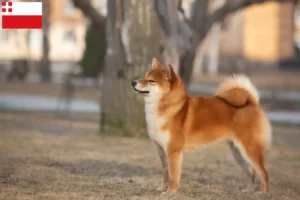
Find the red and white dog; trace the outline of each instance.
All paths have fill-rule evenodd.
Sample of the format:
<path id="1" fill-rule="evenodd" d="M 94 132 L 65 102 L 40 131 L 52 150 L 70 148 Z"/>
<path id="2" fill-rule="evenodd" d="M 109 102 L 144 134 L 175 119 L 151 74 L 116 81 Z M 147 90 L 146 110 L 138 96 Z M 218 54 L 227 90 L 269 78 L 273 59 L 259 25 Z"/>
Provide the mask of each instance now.
<path id="1" fill-rule="evenodd" d="M 242 75 L 233 76 L 227 79 L 222 83 L 214 96 L 209 98 L 205 98 L 200 96 L 188 96 L 184 85 L 179 76 L 174 73 L 173 66 L 163 67 L 154 57 L 151 70 L 141 79 L 132 82 L 133 90 L 144 95 L 145 105 L 145 110 L 149 136 L 156 145 L 158 149 L 164 172 L 164 184 L 167 195 L 174 193 L 178 190 L 181 171 L 183 152 L 188 149 L 206 145 L 220 139 L 226 139 L 235 158 L 238 163 L 245 171 L 249 181 L 247 190 L 253 190 L 253 185 L 255 178 L 255 170 L 259 174 L 262 185 L 262 192 L 269 192 L 269 176 L 264 164 L 265 152 L 271 144 L 271 127 L 268 119 L 259 104 L 259 96 L 256 89 L 246 76 Z"/>

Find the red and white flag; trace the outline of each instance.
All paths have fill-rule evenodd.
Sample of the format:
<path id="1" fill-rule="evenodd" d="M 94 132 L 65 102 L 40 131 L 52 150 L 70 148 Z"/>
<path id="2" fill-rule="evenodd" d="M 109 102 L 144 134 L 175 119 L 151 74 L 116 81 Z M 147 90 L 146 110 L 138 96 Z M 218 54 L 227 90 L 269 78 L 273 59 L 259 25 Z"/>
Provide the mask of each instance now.
<path id="1" fill-rule="evenodd" d="M 42 2 L 2 2 L 2 28 L 5 29 L 42 29 Z"/>

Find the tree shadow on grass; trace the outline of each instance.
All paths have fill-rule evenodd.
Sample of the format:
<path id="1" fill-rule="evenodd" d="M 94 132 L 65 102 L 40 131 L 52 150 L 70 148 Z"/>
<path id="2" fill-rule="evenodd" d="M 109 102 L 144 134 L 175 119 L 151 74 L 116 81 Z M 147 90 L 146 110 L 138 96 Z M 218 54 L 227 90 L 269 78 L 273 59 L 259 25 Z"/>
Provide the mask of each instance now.
<path id="1" fill-rule="evenodd" d="M 70 173 L 88 175 L 102 177 L 120 177 L 143 176 L 147 176 L 151 174 L 156 174 L 158 173 L 155 169 L 145 168 L 134 164 L 126 163 L 119 163 L 115 161 L 106 162 L 99 160 L 79 160 L 72 162 L 66 162 L 56 161 L 45 159 L 38 162 L 49 167 L 53 167 L 62 169 Z"/>
<path id="2" fill-rule="evenodd" d="M 42 158 L 20 157 L 11 157 L 6 159 L 2 162 L 8 161 L 7 162 L 18 164 L 31 164 L 44 166 L 54 168 L 68 172 L 72 174 L 79 174 L 91 176 L 104 177 L 121 177 L 144 176 L 154 175 L 162 173 L 158 169 L 148 168 L 143 167 L 135 164 L 127 163 L 119 163 L 115 161 L 111 161 L 93 160 L 86 159 L 70 161 L 71 162 L 55 160 L 48 158 Z M 16 166 L 10 166 L 13 168 Z"/>

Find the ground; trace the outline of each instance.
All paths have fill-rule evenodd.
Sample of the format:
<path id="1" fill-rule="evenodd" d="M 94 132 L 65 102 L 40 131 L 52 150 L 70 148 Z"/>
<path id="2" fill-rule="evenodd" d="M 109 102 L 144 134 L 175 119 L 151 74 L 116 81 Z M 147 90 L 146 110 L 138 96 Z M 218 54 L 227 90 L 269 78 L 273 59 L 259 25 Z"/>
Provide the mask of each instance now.
<path id="1" fill-rule="evenodd" d="M 96 116 L 86 115 L 74 115 L 67 119 L 57 118 L 54 114 L 28 113 L 0 113 L 0 199 L 120 199 L 124 200 L 129 199 L 145 200 L 164 199 L 160 196 L 161 192 L 156 189 L 162 181 L 162 172 L 159 159 L 154 145 L 146 138 L 124 138 L 115 136 L 111 134 L 101 135 L 97 134 L 98 126 L 98 120 Z M 275 127 L 274 132 L 274 144 L 272 150 L 268 153 L 267 166 L 270 171 L 271 183 L 271 194 L 259 194 L 259 180 L 256 184 L 256 192 L 245 193 L 241 191 L 245 184 L 245 179 L 241 170 L 235 163 L 230 154 L 229 149 L 224 142 L 218 143 L 206 148 L 186 153 L 184 159 L 181 184 L 177 194 L 171 199 L 185 200 L 190 199 L 225 200 L 256 199 L 295 200 L 300 199 L 300 131 L 293 128 L 286 128 Z"/>

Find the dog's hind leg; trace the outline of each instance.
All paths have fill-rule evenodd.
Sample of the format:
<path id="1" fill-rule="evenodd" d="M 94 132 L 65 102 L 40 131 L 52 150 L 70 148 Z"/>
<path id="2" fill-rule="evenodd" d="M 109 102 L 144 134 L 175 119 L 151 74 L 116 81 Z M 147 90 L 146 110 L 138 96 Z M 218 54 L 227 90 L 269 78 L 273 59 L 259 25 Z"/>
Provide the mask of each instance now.
<path id="1" fill-rule="evenodd" d="M 245 152 L 247 155 L 247 157 L 252 166 L 258 173 L 260 177 L 261 183 L 261 191 L 265 193 L 269 192 L 269 176 L 268 172 L 265 167 L 264 152 L 265 154 L 265 147 L 259 143 L 259 141 L 254 140 L 253 142 L 252 140 L 251 146 L 244 145 L 245 151 Z"/>
<path id="2" fill-rule="evenodd" d="M 254 190 L 255 174 L 255 170 L 251 169 L 251 166 L 246 160 L 241 153 L 241 152 L 234 144 L 234 142 L 230 141 L 228 141 L 228 144 L 230 148 L 232 154 L 235 160 L 238 164 L 244 171 L 246 175 L 247 181 L 247 188 L 243 190 L 246 191 L 252 191 Z"/>

